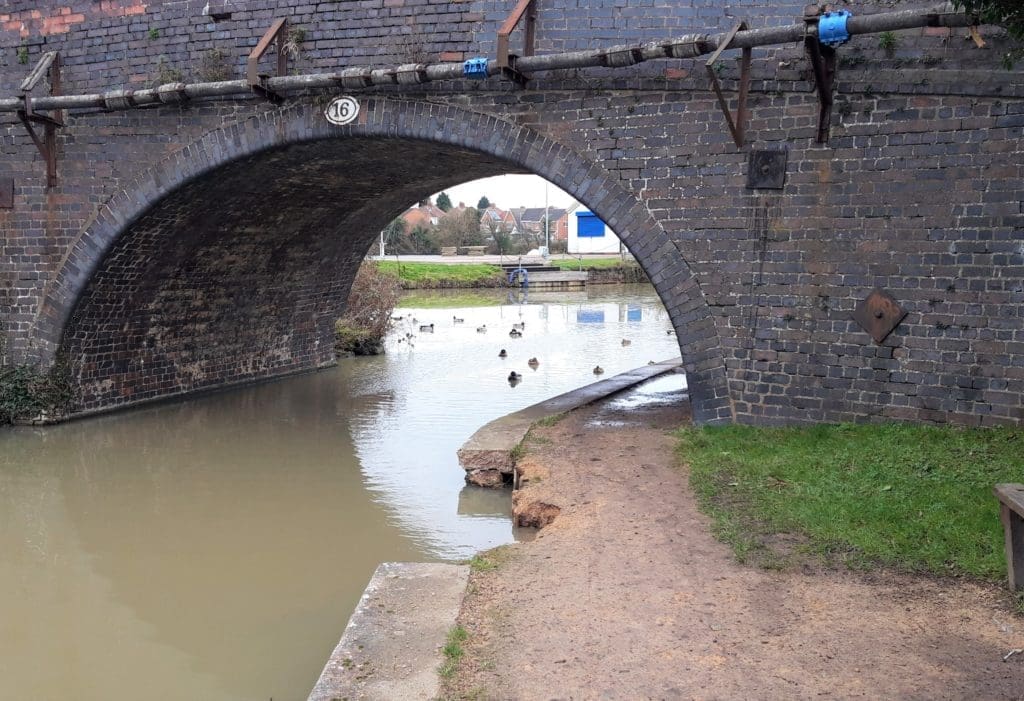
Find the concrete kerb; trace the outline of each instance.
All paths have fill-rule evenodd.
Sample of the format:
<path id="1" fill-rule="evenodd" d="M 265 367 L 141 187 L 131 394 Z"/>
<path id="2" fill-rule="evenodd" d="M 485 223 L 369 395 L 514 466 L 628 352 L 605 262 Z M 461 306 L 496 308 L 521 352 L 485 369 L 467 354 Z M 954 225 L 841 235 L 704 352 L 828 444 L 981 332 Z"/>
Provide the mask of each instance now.
<path id="1" fill-rule="evenodd" d="M 374 573 L 348 623 L 341 639 L 331 655 L 307 701 L 329 701 L 341 699 L 373 701 L 390 701 L 394 699 L 425 700 L 437 698 L 440 682 L 438 669 L 443 662 L 442 648 L 449 630 L 457 619 L 469 575 L 470 566 L 438 563 L 382 563 Z"/>
<path id="2" fill-rule="evenodd" d="M 653 378 L 672 371 L 681 366 L 681 359 L 676 358 L 640 367 L 563 394 L 492 421 L 475 432 L 458 451 L 459 462 L 466 472 L 467 483 L 490 487 L 499 486 L 514 476 L 516 450 L 533 425 L 540 420 L 582 407 Z"/>

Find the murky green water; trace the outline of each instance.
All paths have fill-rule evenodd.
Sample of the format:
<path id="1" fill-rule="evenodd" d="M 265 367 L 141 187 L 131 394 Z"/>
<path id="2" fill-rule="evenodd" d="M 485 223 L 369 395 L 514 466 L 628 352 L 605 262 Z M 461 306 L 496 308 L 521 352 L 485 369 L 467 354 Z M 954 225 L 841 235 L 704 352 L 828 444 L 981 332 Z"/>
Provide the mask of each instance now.
<path id="1" fill-rule="evenodd" d="M 591 293 L 531 294 L 527 304 L 511 304 L 505 294 L 459 299 L 454 310 L 439 296 L 418 296 L 416 308 L 403 308 L 386 356 L 345 360 L 335 369 L 246 388 L 46 428 L 0 429 L 0 699 L 37 700 L 205 699 L 286 701 L 306 697 L 377 563 L 388 560 L 454 560 L 512 539 L 507 492 L 465 488 L 454 452 L 474 430 L 491 419 L 595 380 L 592 369 L 599 363 L 610 375 L 679 353 L 666 314 L 650 286 L 593 287 Z M 512 322 L 526 322 L 523 338 L 509 338 Z M 513 388 L 506 379 L 513 368 L 525 377 Z M 525 363 L 533 355 L 541 361 L 535 371 Z M 432 323 L 434 333 L 420 333 L 418 325 Z"/>

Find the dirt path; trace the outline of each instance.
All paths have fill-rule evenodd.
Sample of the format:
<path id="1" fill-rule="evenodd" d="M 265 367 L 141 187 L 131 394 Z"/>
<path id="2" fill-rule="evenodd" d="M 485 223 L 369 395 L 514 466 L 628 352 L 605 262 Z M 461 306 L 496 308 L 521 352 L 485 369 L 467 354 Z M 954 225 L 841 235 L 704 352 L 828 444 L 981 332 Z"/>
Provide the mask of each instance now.
<path id="1" fill-rule="evenodd" d="M 466 658 L 446 691 L 450 698 L 539 699 L 763 699 L 774 698 L 1024 699 L 1024 654 L 1002 659 L 1010 649 L 1024 647 L 1024 619 L 1012 616 L 998 590 L 970 584 L 891 575 L 812 574 L 771 572 L 736 564 L 729 549 L 713 539 L 673 455 L 674 443 L 667 430 L 687 419 L 678 408 L 617 409 L 607 403 L 573 413 L 555 426 L 536 430 L 523 465 L 526 485 L 519 495 L 520 508 L 535 503 L 560 507 L 559 516 L 532 541 L 497 551 L 498 568 L 473 574 L 460 619 L 470 634 Z"/>

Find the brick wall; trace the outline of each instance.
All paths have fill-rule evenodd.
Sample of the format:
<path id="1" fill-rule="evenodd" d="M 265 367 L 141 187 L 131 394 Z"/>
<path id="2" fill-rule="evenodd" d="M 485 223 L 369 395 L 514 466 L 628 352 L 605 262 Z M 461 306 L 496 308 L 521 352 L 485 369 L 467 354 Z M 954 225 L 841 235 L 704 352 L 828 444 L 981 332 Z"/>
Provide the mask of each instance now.
<path id="1" fill-rule="evenodd" d="M 817 102 L 799 49 L 756 50 L 749 145 L 788 149 L 788 179 L 782 192 L 746 189 L 747 152 L 733 146 L 699 61 L 663 61 L 618 71 L 563 72 L 536 78 L 525 91 L 499 82 L 433 84 L 414 94 L 377 89 L 366 125 L 324 133 L 316 95 L 294 98 L 281 108 L 253 99 L 202 102 L 177 108 L 71 114 L 60 138 L 60 182 L 47 190 L 38 154 L 12 115 L 0 115 L 0 177 L 15 178 L 15 208 L 0 211 L 0 333 L 8 359 L 49 362 L 62 348 L 82 388 L 79 409 L 92 409 L 329 363 L 329 327 L 347 292 L 352 270 L 383 222 L 425 194 L 458 181 L 511 170 L 539 172 L 578 197 L 613 225 L 653 279 L 677 327 L 700 420 L 780 421 L 885 418 L 972 423 L 1019 423 L 1024 415 L 1022 140 L 1024 101 L 1021 73 L 998 70 L 999 31 L 985 30 L 991 48 L 977 51 L 957 31 L 902 31 L 887 52 L 876 37 L 859 37 L 842 49 L 831 142 L 815 145 Z M 173 74 L 199 81 L 215 70 L 241 76 L 245 55 L 274 17 L 286 14 L 306 32 L 295 71 L 487 55 L 510 3 L 379 0 L 309 4 L 231 3 L 231 18 L 213 22 L 198 2 L 146 3 L 126 0 L 31 4 L 18 0 L 0 11 L 0 98 L 8 97 L 43 50 L 61 49 L 69 93 L 140 87 Z M 755 27 L 790 23 L 804 3 L 644 2 L 541 0 L 537 50 L 560 51 L 727 28 L 743 16 Z M 909 313 L 895 333 L 879 346 L 850 319 L 853 308 L 876 286 L 889 290 Z M 722 82 L 733 89 L 736 63 L 728 58 Z"/>

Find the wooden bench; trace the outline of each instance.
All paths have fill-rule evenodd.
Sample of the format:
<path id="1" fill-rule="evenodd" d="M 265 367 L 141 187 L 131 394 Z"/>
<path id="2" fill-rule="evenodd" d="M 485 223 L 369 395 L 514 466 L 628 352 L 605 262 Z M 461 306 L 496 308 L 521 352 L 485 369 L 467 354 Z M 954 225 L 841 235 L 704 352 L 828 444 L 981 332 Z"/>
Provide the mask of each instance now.
<path id="1" fill-rule="evenodd" d="M 487 246 L 467 246 L 463 248 L 467 256 L 479 256 L 484 255 L 486 250 Z"/>
<path id="2" fill-rule="evenodd" d="M 458 254 L 458 248 L 454 246 L 450 247 L 441 247 L 440 251 L 440 255 L 445 256 L 454 256 Z"/>
<path id="3" fill-rule="evenodd" d="M 994 486 L 994 492 L 1001 505 L 1001 519 L 1004 527 L 1005 539 L 1005 549 L 1008 566 L 1008 581 L 1010 589 L 1015 592 L 1024 589 L 1024 484 L 1005 483 Z"/>

